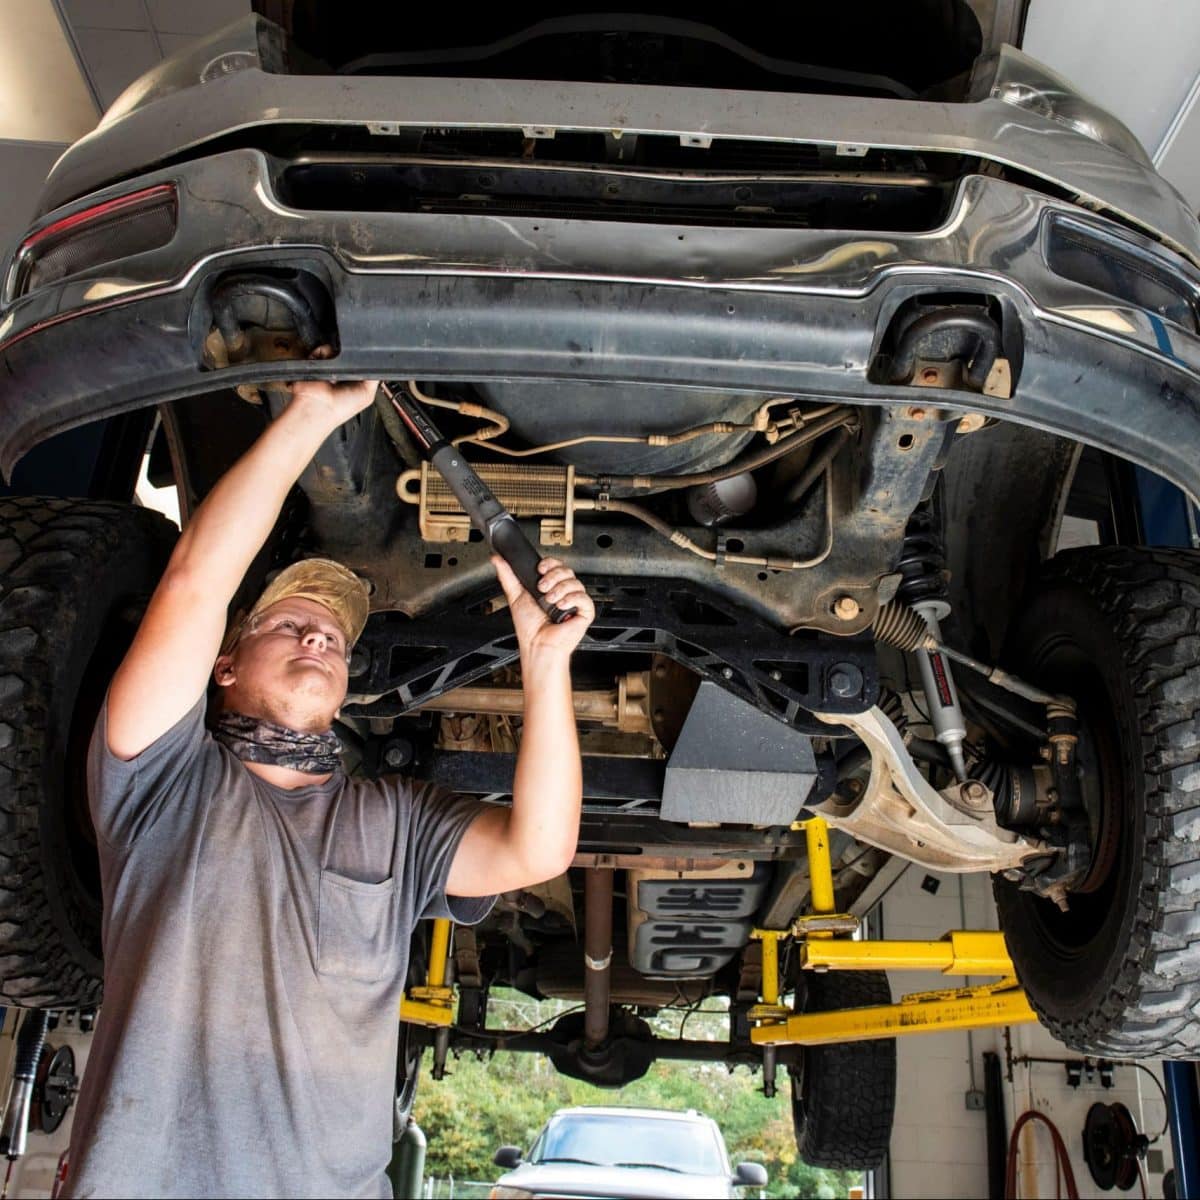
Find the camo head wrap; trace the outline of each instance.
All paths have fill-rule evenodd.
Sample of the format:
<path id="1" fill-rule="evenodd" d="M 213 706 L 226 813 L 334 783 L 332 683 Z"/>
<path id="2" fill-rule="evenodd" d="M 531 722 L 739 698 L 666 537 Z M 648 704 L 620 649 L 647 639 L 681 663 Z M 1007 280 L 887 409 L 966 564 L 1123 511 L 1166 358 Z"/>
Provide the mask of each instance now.
<path id="1" fill-rule="evenodd" d="M 340 768 L 340 742 L 335 732 L 305 733 L 240 713 L 227 711 L 217 715 L 212 730 L 214 738 L 229 748 L 240 760 L 288 767 L 308 774 L 330 774 Z"/>

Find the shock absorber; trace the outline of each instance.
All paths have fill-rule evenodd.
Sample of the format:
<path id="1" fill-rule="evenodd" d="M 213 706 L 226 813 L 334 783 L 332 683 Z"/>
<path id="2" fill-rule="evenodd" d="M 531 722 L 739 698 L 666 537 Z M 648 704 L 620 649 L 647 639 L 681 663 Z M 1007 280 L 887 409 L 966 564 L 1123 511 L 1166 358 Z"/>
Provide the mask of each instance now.
<path id="1" fill-rule="evenodd" d="M 0 1151 L 9 1161 L 9 1174 L 12 1169 L 12 1162 L 25 1153 L 31 1103 L 36 1076 L 49 1025 L 49 1014 L 43 1010 L 31 1010 L 26 1013 L 18 1031 L 12 1078 L 0 1130 Z M 6 1175 L 4 1188 L 7 1193 L 8 1180 Z"/>
<path id="2" fill-rule="evenodd" d="M 908 523 L 897 569 L 903 578 L 896 596 L 922 618 L 936 642 L 941 643 L 940 623 L 950 612 L 945 579 L 945 560 L 937 512 L 928 501 L 915 510 Z M 936 740 L 944 747 L 959 781 L 966 781 L 967 773 L 963 746 L 966 736 L 966 727 L 949 663 L 941 652 L 917 649 L 915 653 Z"/>

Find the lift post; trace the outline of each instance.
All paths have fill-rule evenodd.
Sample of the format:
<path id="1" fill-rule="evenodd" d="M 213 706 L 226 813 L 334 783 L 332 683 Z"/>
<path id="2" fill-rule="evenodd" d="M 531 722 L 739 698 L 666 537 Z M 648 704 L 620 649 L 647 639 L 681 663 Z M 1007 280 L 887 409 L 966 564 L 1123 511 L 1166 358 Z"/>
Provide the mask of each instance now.
<path id="1" fill-rule="evenodd" d="M 438 1028 L 452 1026 L 454 1019 L 454 991 L 452 986 L 446 983 L 447 967 L 451 937 L 451 920 L 443 918 L 434 919 L 425 984 L 409 988 L 400 1004 L 400 1019 L 405 1022 Z"/>
<path id="2" fill-rule="evenodd" d="M 819 817 L 796 823 L 792 828 L 805 831 L 811 876 L 812 915 L 801 917 L 785 930 L 754 930 L 751 936 L 762 943 L 762 1002 L 750 1009 L 752 1043 L 768 1047 L 786 1044 L 812 1045 L 893 1037 L 904 1034 L 1026 1023 L 1037 1019 L 1017 981 L 1001 932 L 956 930 L 935 941 L 851 940 L 859 922 L 853 915 L 836 913 L 827 823 Z M 780 1002 L 781 988 L 779 943 L 790 940 L 797 948 L 800 969 L 817 971 L 840 970 L 938 971 L 945 975 L 997 976 L 995 983 L 907 994 L 894 1004 L 824 1012 L 794 1013 Z"/>

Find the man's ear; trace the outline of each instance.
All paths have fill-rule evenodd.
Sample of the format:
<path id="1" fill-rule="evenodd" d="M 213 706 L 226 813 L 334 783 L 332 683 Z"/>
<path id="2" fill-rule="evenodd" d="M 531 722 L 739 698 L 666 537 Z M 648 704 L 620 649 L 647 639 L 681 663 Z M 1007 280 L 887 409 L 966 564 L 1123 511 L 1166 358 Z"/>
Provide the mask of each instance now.
<path id="1" fill-rule="evenodd" d="M 236 680 L 236 670 L 233 663 L 233 655 L 219 655 L 215 662 L 213 676 L 215 681 L 219 687 L 230 687 Z"/>

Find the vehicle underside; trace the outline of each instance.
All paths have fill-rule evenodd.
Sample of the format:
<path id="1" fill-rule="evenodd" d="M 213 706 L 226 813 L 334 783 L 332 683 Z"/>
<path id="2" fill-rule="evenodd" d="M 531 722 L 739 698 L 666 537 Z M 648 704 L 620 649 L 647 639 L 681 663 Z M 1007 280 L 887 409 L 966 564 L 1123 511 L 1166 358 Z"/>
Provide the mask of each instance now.
<path id="1" fill-rule="evenodd" d="M 761 954 L 751 927 L 780 929 L 810 910 L 809 867 L 798 819 L 819 813 L 832 827 L 837 911 L 862 921 L 909 860 L 939 871 L 990 870 L 1059 905 L 1092 867 L 1088 804 L 1075 769 L 1079 725 L 1073 700 L 1017 682 L 1006 689 L 924 647 L 947 643 L 996 662 L 1009 614 L 1005 598 L 951 584 L 1000 570 L 1016 591 L 1054 536 L 1078 453 L 1068 441 L 963 410 L 964 392 L 1004 394 L 1012 384 L 998 309 L 959 294 L 950 303 L 913 305 L 901 319 L 885 370 L 911 387 L 908 403 L 884 408 L 784 395 L 570 381 L 389 381 L 423 404 L 545 552 L 570 562 L 596 598 L 599 614 L 574 660 L 575 704 L 583 756 L 584 818 L 574 867 L 564 878 L 503 898 L 481 927 L 457 930 L 453 958 L 461 1002 L 456 1029 L 436 1039 L 439 1076 L 448 1050 L 502 1046 L 547 1052 L 560 1070 L 612 1087 L 636 1078 L 660 1055 L 760 1062 L 745 1015 L 761 993 Z M 369 579 L 378 609 L 354 651 L 340 729 L 354 770 L 408 773 L 506 804 L 521 736 L 522 685 L 515 637 L 483 542 L 381 394 L 376 407 L 325 447 L 304 478 L 273 553 L 332 553 Z M 204 427 L 254 434 L 286 401 L 286 391 L 268 384 L 164 406 L 157 450 L 164 481 L 196 478 Z M 499 985 L 587 1006 L 544 1033 L 487 1032 L 486 993 Z M 727 997 L 733 1015 L 729 1045 L 655 1041 L 643 1018 L 659 1008 L 693 1006 L 710 996 Z M 234 323 L 222 316 L 205 340 L 210 349 Z M 242 315 L 233 337 L 265 339 Z"/>
<path id="2" fill-rule="evenodd" d="M 814 910 L 803 819 L 819 815 L 831 829 L 836 914 L 860 925 L 909 862 L 933 872 L 991 872 L 1012 957 L 1036 1009 L 1060 1037 L 1089 1052 L 1193 1053 L 1200 979 L 1169 957 L 1190 944 L 1195 725 L 1200 705 L 1200 571 L 1187 552 L 1148 551 L 1122 506 L 1133 463 L 1200 496 L 1200 279 L 1195 219 L 1146 163 L 990 91 L 975 56 L 897 82 L 832 61 L 809 76 L 773 59 L 769 88 L 720 92 L 664 77 L 661 39 L 628 90 L 529 80 L 518 43 L 480 118 L 478 92 L 455 84 L 462 58 L 368 59 L 354 40 L 332 52 L 342 73 L 287 74 L 259 25 L 253 70 L 217 41 L 210 119 L 179 94 L 119 103 L 98 137 L 140 166 L 104 175 L 83 143 L 55 167 L 39 223 L 12 260 L 0 322 L 0 463 L 6 472 L 38 444 L 86 422 L 154 419 L 149 479 L 177 486 L 183 521 L 307 378 L 381 378 L 423 405 L 544 553 L 570 564 L 595 598 L 599 614 L 572 662 L 585 791 L 578 855 L 566 876 L 501 899 L 489 919 L 454 936 L 458 1020 L 434 1037 L 436 1075 L 450 1050 L 525 1049 L 548 1054 L 559 1070 L 611 1087 L 641 1076 L 656 1057 L 711 1058 L 800 1071 L 795 1047 L 767 1056 L 749 1041 L 749 1010 L 763 993 L 760 930 L 783 930 Z M 252 601 L 270 571 L 306 554 L 336 557 L 369 581 L 372 615 L 354 653 L 339 727 L 350 772 L 403 772 L 505 805 L 521 740 L 522 684 L 516 639 L 483 541 L 383 395 L 325 444 L 303 476 L 239 600 Z M 486 994 L 496 986 L 585 1005 L 545 1032 L 490 1030 Z M 729 1044 L 653 1039 L 647 1016 L 726 997 Z M 1055 556 L 1063 517 L 1086 490 L 1112 545 Z M 0 517 L 0 549 L 26 537 L 21 514 Z M 807 990 L 795 962 L 783 963 L 799 1007 Z M 98 976 L 98 916 L 82 938 Z M 1137 890 L 1151 853 L 1160 883 Z M 554 28 L 569 58 L 580 30 Z M 1010 54 L 993 73 L 1033 70 Z"/>

